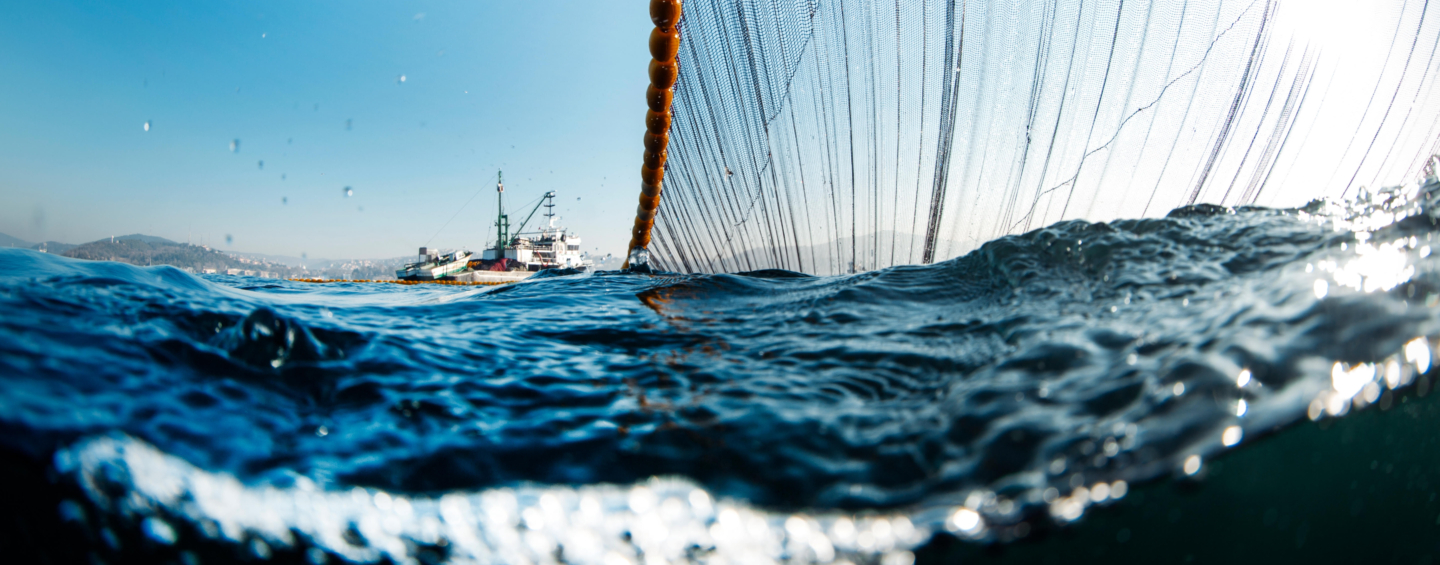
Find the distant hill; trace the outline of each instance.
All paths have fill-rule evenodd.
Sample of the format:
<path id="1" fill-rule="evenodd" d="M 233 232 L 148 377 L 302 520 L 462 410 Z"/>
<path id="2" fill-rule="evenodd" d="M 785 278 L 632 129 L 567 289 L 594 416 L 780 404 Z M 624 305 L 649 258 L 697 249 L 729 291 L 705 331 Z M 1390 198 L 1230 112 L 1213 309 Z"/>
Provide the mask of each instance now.
<path id="1" fill-rule="evenodd" d="M 0 232 L 0 247 L 29 248 L 35 244 Z"/>
<path id="2" fill-rule="evenodd" d="M 30 249 L 43 250 L 49 253 L 56 254 L 62 254 L 71 249 L 77 247 L 77 245 L 53 241 L 47 241 L 45 242 L 31 245 Z"/>
<path id="3" fill-rule="evenodd" d="M 731 270 L 745 270 L 777 267 L 778 263 L 792 269 L 815 275 L 832 275 L 883 269 L 890 265 L 919 264 L 923 256 L 924 235 L 887 230 L 877 233 L 859 234 L 854 237 L 854 251 L 850 251 L 851 241 L 848 236 L 821 244 L 796 247 L 783 244 L 774 248 L 752 248 L 743 252 L 737 257 L 726 254 L 726 266 Z M 936 242 L 937 262 L 947 260 L 970 251 L 975 244 L 958 240 L 942 239 Z M 701 271 L 711 268 L 709 263 L 692 263 L 691 267 Z M 667 268 L 683 270 L 683 265 L 666 264 Z M 852 257 L 855 263 L 852 270 Z"/>
<path id="4" fill-rule="evenodd" d="M 80 245 L 63 252 L 65 256 L 79 259 L 116 261 L 138 265 L 170 265 L 189 269 L 199 272 L 206 268 L 221 271 L 232 268 L 258 270 L 256 265 L 247 266 L 239 260 L 204 247 L 174 243 L 164 238 L 140 237 L 108 238 Z"/>
<path id="5" fill-rule="evenodd" d="M 151 244 L 176 245 L 182 245 L 176 242 L 156 236 L 144 235 L 139 233 L 122 236 L 112 238 L 117 241 L 121 240 L 134 241 L 138 241 Z"/>
<path id="6" fill-rule="evenodd" d="M 592 261 L 593 268 L 598 271 L 603 270 L 619 270 L 623 264 L 623 258 L 618 256 L 610 256 L 592 256 L 586 257 Z"/>
<path id="7" fill-rule="evenodd" d="M 221 251 L 202 246 L 178 243 L 164 238 L 138 234 L 103 239 L 68 248 L 60 253 L 52 245 L 50 252 L 78 259 L 122 262 L 141 266 L 170 265 L 201 274 L 210 268 L 221 274 L 232 269 L 257 273 L 263 272 L 281 278 L 312 277 L 361 279 L 394 278 L 394 272 L 409 258 L 399 258 L 379 260 L 318 260 L 304 261 L 290 257 Z"/>
<path id="8" fill-rule="evenodd" d="M 39 250 L 44 250 L 50 253 L 61 254 L 75 247 L 77 245 L 53 241 L 47 241 L 40 243 L 35 243 L 27 241 L 0 232 L 0 247 L 6 247 L 23 248 Z"/>
<path id="9" fill-rule="evenodd" d="M 200 273 L 212 269 L 219 274 L 231 269 L 250 271 L 254 274 L 265 273 L 278 277 L 313 276 L 312 272 L 283 265 L 233 256 L 207 247 L 177 243 L 164 238 L 139 234 L 107 238 L 73 247 L 59 254 L 78 259 L 122 262 L 140 266 L 169 265 Z"/>
<path id="10" fill-rule="evenodd" d="M 139 266 L 170 265 L 198 273 L 211 269 L 221 274 L 232 269 L 286 278 L 316 278 L 378 279 L 393 278 L 395 271 L 413 259 L 409 257 L 365 260 L 306 259 L 284 256 L 220 251 L 204 246 L 179 243 L 165 238 L 142 234 L 133 234 L 111 237 L 79 245 L 51 241 L 34 243 L 0 233 L 0 248 L 9 247 L 34 249 L 78 259 L 122 262 Z"/>
<path id="11" fill-rule="evenodd" d="M 245 252 L 233 252 L 227 252 L 232 255 L 249 259 L 268 262 L 285 265 L 293 267 L 307 266 L 324 266 L 333 263 L 344 262 L 335 260 L 319 258 L 305 258 L 290 256 Z"/>

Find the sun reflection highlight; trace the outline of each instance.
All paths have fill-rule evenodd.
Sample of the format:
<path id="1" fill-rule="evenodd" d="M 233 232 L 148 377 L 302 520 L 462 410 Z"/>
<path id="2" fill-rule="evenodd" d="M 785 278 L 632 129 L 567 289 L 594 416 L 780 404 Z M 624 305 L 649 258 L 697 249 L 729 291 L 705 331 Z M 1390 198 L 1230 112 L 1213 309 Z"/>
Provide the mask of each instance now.
<path id="1" fill-rule="evenodd" d="M 1430 348 L 1427 342 L 1424 338 L 1416 338 L 1406 344 L 1404 349 L 1406 360 L 1414 364 L 1417 372 L 1424 373 L 1429 371 L 1431 362 L 1431 353 Z"/>
<path id="2" fill-rule="evenodd" d="M 1378 291 L 1388 291 L 1412 279 L 1416 270 L 1409 262 L 1408 254 L 1409 240 L 1403 239 L 1374 245 L 1367 241 L 1368 232 L 1357 232 L 1356 237 L 1361 240 L 1354 248 L 1355 257 L 1341 265 L 1334 261 L 1321 261 L 1318 266 L 1322 271 L 1330 272 L 1332 278 L 1337 285 L 1368 293 Z M 1322 279 L 1316 281 L 1314 290 L 1317 298 L 1324 298 L 1328 291 L 1328 283 Z"/>
<path id="3" fill-rule="evenodd" d="M 1347 370 L 1342 362 L 1337 362 L 1333 365 L 1331 375 L 1333 388 L 1336 394 L 1346 400 L 1354 396 L 1367 384 L 1373 381 L 1376 375 L 1374 364 L 1364 363 L 1358 364 Z"/>
<path id="4" fill-rule="evenodd" d="M 1231 447 L 1239 443 L 1243 437 L 1243 430 L 1238 426 L 1228 426 L 1222 434 L 1222 444 L 1226 447 Z"/>
<path id="5" fill-rule="evenodd" d="M 957 530 L 968 535 L 973 535 L 979 532 L 983 525 L 980 515 L 972 509 L 965 507 L 961 507 L 951 516 L 950 523 Z"/>
<path id="6" fill-rule="evenodd" d="M 1184 460 L 1183 470 L 1186 475 L 1192 476 L 1196 474 L 1200 471 L 1202 462 L 1199 455 L 1191 455 Z"/>

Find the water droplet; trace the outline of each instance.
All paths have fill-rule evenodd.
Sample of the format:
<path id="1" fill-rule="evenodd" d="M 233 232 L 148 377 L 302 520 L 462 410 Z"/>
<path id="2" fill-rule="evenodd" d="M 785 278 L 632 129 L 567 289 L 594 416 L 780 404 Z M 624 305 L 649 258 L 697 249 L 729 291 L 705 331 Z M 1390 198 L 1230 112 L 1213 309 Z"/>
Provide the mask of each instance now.
<path id="1" fill-rule="evenodd" d="M 286 180 L 286 178 L 287 178 L 285 173 L 282 173 L 281 180 Z"/>
<path id="2" fill-rule="evenodd" d="M 345 122 L 345 130 L 350 131 L 352 127 L 352 119 L 347 119 Z"/>
<path id="3" fill-rule="evenodd" d="M 288 197 L 282 197 L 282 205 L 287 204 L 288 204 Z"/>
<path id="4" fill-rule="evenodd" d="M 229 148 L 232 153 L 238 153 L 240 146 L 240 139 L 234 139 L 229 143 Z"/>
<path id="5" fill-rule="evenodd" d="M 397 80 L 397 84 L 403 84 L 407 79 L 406 75 L 402 74 L 398 76 Z"/>
<path id="6" fill-rule="evenodd" d="M 262 33 L 262 39 L 267 37 L 267 33 Z"/>
<path id="7" fill-rule="evenodd" d="M 343 193 L 346 198 L 351 197 L 353 194 L 353 190 L 351 187 L 347 186 L 344 189 Z"/>
<path id="8" fill-rule="evenodd" d="M 163 545 L 173 545 L 177 539 L 177 535 L 173 527 L 163 520 L 153 516 L 145 519 L 142 523 L 142 529 L 148 538 Z"/>
<path id="9" fill-rule="evenodd" d="M 1223 445 L 1227 447 L 1231 447 L 1239 443 L 1243 436 L 1243 430 L 1238 426 L 1230 426 L 1223 431 L 1222 438 Z M 1187 460 L 1186 467 L 1187 474 L 1195 474 L 1189 470 L 1189 463 Z"/>
<path id="10" fill-rule="evenodd" d="M 143 125 L 143 130 L 147 132 L 150 130 L 152 121 L 147 120 Z"/>
<path id="11" fill-rule="evenodd" d="M 250 544 L 250 549 L 253 554 L 260 559 L 267 560 L 272 554 L 271 549 L 267 543 L 258 538 L 253 538 Z"/>
<path id="12" fill-rule="evenodd" d="M 259 170 L 263 170 L 264 166 L 264 162 L 265 161 L 262 160 L 258 161 L 258 168 Z"/>
<path id="13" fill-rule="evenodd" d="M 233 242 L 233 237 L 230 233 L 225 235 L 225 240 L 227 245 L 231 245 Z"/>

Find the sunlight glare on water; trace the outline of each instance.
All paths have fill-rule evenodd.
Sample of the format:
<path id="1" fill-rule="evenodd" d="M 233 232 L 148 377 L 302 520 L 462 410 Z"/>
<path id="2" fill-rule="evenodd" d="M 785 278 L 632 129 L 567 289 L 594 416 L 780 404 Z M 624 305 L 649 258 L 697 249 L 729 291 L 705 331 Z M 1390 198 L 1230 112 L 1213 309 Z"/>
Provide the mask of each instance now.
<path id="1" fill-rule="evenodd" d="M 1077 523 L 1093 508 L 1116 504 L 1135 483 L 1174 475 L 1204 481 L 1211 461 L 1276 428 L 1382 404 L 1389 391 L 1426 382 L 1438 328 L 1436 259 L 1421 252 L 1433 231 L 1429 209 L 1440 182 L 1288 210 L 1181 208 L 1160 219 L 1065 223 L 992 242 L 973 254 L 943 263 L 830 278 L 778 272 L 721 275 L 542 273 L 523 283 L 489 288 L 347 284 L 317 285 L 90 263 L 0 248 L 8 331 L 22 331 L 0 363 L 79 370 L 9 371 L 43 381 L 48 393 L 0 400 L 8 412 L 35 429 L 88 430 L 94 420 L 113 430 L 61 446 L 60 469 L 101 506 L 135 517 L 158 544 L 204 523 L 256 555 L 295 547 L 298 531 L 324 554 L 362 562 L 412 560 L 419 548 L 447 539 L 453 559 L 537 561 L 560 550 L 641 562 L 644 555 L 685 563 L 693 546 L 735 562 L 790 560 L 904 563 L 936 531 L 975 541 L 1018 540 L 1037 528 Z M 100 387 L 125 405 L 95 404 L 82 421 L 56 420 L 50 404 L 73 404 L 67 386 Z M 82 333 L 106 348 L 25 349 L 30 342 L 57 331 Z M 84 316 L 51 313 L 26 293 L 93 306 Z M 153 354 L 169 360 L 134 379 L 125 364 Z M 154 311 L 136 307 L 136 296 L 155 296 Z M 930 459 L 919 464 L 908 454 L 922 446 Z"/>

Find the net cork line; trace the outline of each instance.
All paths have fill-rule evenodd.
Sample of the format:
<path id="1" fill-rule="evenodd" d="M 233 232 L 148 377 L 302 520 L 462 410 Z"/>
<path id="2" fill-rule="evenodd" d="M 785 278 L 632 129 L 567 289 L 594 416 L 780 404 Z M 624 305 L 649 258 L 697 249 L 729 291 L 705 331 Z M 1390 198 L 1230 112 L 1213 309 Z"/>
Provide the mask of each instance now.
<path id="1" fill-rule="evenodd" d="M 648 265 L 648 248 L 663 185 L 673 91 L 679 72 L 677 56 L 680 43 L 679 23 L 683 4 L 680 0 L 652 0 L 649 8 L 652 21 L 656 26 L 650 34 L 649 48 L 653 58 L 648 69 L 650 81 L 646 94 L 647 109 L 643 161 L 641 171 L 641 193 L 623 269 Z"/>

